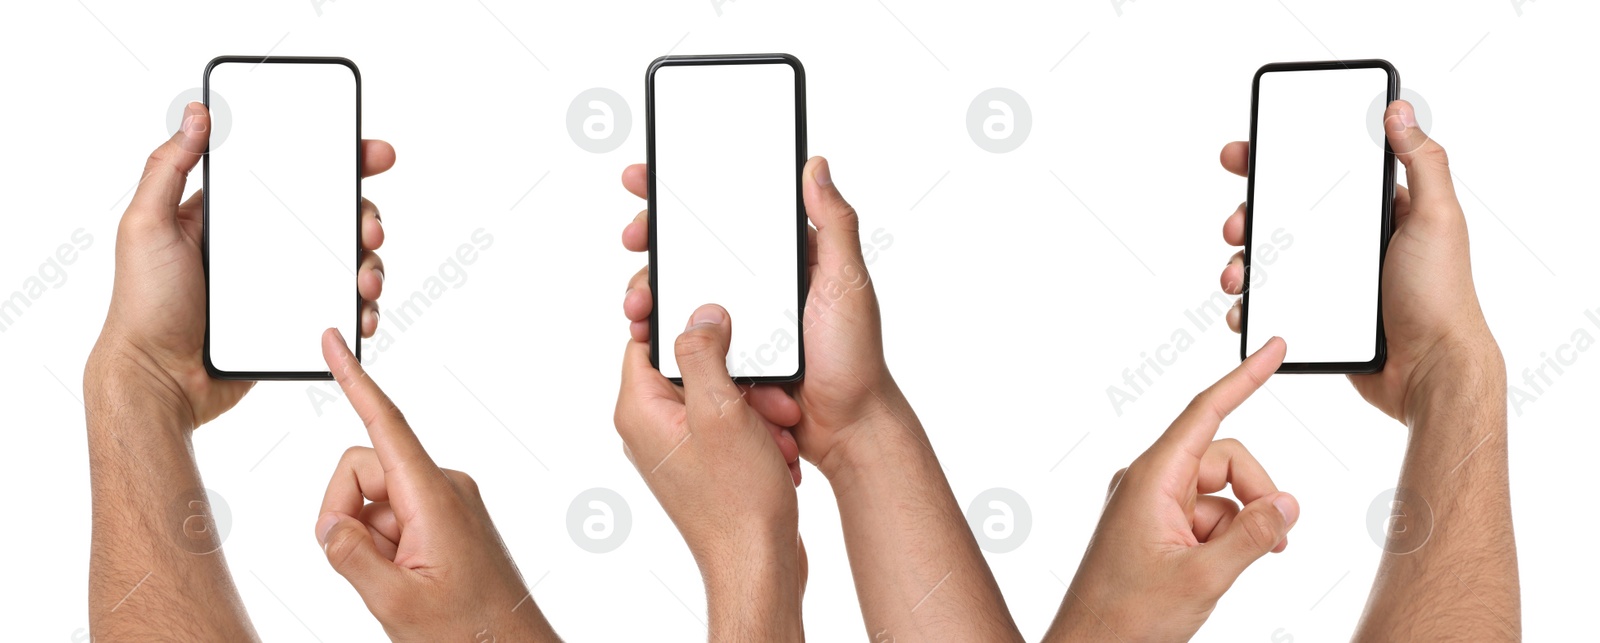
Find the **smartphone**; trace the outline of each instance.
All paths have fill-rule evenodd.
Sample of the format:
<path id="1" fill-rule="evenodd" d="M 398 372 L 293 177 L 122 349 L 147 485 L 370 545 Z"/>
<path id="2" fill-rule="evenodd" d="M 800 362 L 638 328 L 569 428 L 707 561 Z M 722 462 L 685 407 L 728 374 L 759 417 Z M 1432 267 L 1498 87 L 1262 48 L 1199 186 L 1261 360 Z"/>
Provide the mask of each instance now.
<path id="1" fill-rule="evenodd" d="M 1285 339 L 1288 349 L 1279 373 L 1371 373 L 1381 370 L 1387 357 L 1381 306 L 1380 276 L 1392 226 L 1395 173 L 1394 155 L 1383 135 L 1382 113 L 1399 94 L 1399 73 L 1383 59 L 1269 64 L 1260 68 L 1253 81 L 1244 254 L 1245 281 L 1241 315 L 1241 360 L 1277 335 Z"/>
<path id="2" fill-rule="evenodd" d="M 210 61 L 204 76 L 204 100 L 212 112 L 214 136 L 204 157 L 203 228 L 202 249 L 206 280 L 207 310 L 204 361 L 209 374 L 217 379 L 278 380 L 332 379 L 320 351 L 323 330 L 337 327 L 360 359 L 358 291 L 361 145 L 359 72 L 355 64 L 343 58 L 223 56 Z"/>
<path id="3" fill-rule="evenodd" d="M 672 344 L 698 306 L 717 303 L 729 311 L 733 328 L 727 363 L 730 376 L 744 383 L 799 381 L 804 371 L 802 325 L 807 272 L 807 220 L 802 201 L 800 179 L 806 160 L 805 75 L 799 59 L 787 54 L 668 56 L 653 61 L 646 76 L 649 249 L 649 278 L 654 300 L 650 321 L 652 363 L 670 380 L 682 383 Z"/>

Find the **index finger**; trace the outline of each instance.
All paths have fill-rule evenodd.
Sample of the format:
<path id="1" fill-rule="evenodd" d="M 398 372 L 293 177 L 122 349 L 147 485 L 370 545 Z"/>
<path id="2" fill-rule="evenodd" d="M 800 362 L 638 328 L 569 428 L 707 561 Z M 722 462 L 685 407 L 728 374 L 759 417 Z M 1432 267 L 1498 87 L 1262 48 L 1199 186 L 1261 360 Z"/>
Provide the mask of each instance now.
<path id="1" fill-rule="evenodd" d="M 1163 455 L 1185 452 L 1197 460 L 1203 458 L 1223 419 L 1262 386 L 1281 364 L 1286 352 L 1286 344 L 1280 337 L 1273 337 L 1261 348 L 1244 360 L 1239 366 L 1194 398 L 1186 408 L 1151 448 L 1152 453 Z"/>
<path id="2" fill-rule="evenodd" d="M 322 339 L 323 356 L 350 403 L 362 419 L 385 473 L 420 467 L 425 471 L 437 472 L 437 468 L 398 408 L 366 373 L 349 349 L 341 333 L 331 328 L 324 332 Z M 423 476 L 430 479 L 437 476 Z"/>

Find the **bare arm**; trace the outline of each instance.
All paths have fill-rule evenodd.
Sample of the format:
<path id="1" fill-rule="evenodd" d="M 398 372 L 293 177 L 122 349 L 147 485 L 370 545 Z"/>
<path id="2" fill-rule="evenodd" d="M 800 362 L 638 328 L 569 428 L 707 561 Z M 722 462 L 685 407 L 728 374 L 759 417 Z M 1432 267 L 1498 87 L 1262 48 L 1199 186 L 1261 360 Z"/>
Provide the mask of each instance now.
<path id="1" fill-rule="evenodd" d="M 92 360 L 86 371 L 84 388 L 89 442 L 93 507 L 89 594 L 90 627 L 98 640 L 257 640 L 223 557 L 190 443 L 192 423 L 167 392 L 151 390 L 144 384 L 142 369 L 125 359 Z"/>
<path id="2" fill-rule="evenodd" d="M 1508 491 L 1505 366 L 1477 299 L 1471 268 L 1467 223 L 1455 193 L 1448 158 L 1442 146 L 1420 129 L 1411 104 L 1395 100 L 1383 115 L 1388 144 L 1405 167 L 1408 186 L 1396 188 L 1393 231 L 1382 273 L 1382 308 L 1389 355 L 1382 372 L 1349 377 L 1358 392 L 1372 405 L 1405 424 L 1410 432 L 1383 559 L 1355 639 L 1380 641 L 1413 639 L 1482 640 L 1520 639 L 1520 590 Z M 1244 177 L 1247 173 L 1248 143 L 1238 142 L 1225 146 L 1220 158 L 1225 169 Z M 1243 287 L 1242 256 L 1236 255 L 1221 277 L 1224 290 L 1237 295 Z M 1244 243 L 1243 205 L 1224 224 L 1224 238 L 1235 247 Z M 1229 327 L 1239 330 L 1238 306 L 1228 314 Z"/>
<path id="3" fill-rule="evenodd" d="M 1516 640 L 1520 638 L 1520 590 L 1509 495 L 1504 364 L 1492 345 L 1471 359 L 1447 367 L 1454 376 L 1422 394 L 1409 421 L 1411 434 L 1400 477 L 1385 550 L 1355 640 Z"/>
<path id="4" fill-rule="evenodd" d="M 233 407 L 251 388 L 252 382 L 212 380 L 202 364 L 206 292 L 201 255 L 202 201 L 199 192 L 181 201 L 186 179 L 208 145 L 210 119 L 204 105 L 190 103 L 179 131 L 152 153 L 118 230 L 113 295 L 103 328 L 84 371 L 84 394 L 93 499 L 89 602 L 91 629 L 96 640 L 255 640 L 256 636 L 230 577 L 193 454 L 191 434 L 198 427 Z M 358 291 L 363 302 L 362 336 L 371 336 L 378 324 L 374 302 L 381 292 L 381 264 L 374 253 L 384 237 L 375 206 L 363 200 L 361 241 L 366 254 L 358 275 Z M 395 161 L 392 147 L 380 141 L 364 141 L 364 177 L 386 171 Z"/>
<path id="5" fill-rule="evenodd" d="M 884 399 L 895 408 L 869 417 L 835 453 L 838 459 L 823 471 L 833 487 L 839 507 L 848 554 L 863 614 L 872 641 L 913 640 L 1020 641 L 1020 636 L 999 589 L 921 425 L 897 389 Z"/>
<path id="6" fill-rule="evenodd" d="M 870 640 L 1020 641 L 1021 637 L 919 421 L 890 374 L 884 358 L 878 304 L 864 257 L 857 213 L 834 185 L 828 160 L 814 156 L 801 174 L 805 211 L 810 220 L 809 287 L 803 318 L 805 377 L 789 391 L 773 386 L 755 386 L 746 398 L 782 428 L 777 437 L 782 446 L 791 432 L 799 454 L 828 477 L 838 500 L 849 558 Z M 630 285 L 623 304 L 635 342 L 648 342 L 652 300 L 647 271 L 641 270 Z M 624 246 L 635 252 L 647 251 L 648 212 L 642 211 L 623 231 Z M 644 199 L 648 193 L 647 167 L 637 164 L 624 170 L 623 183 L 630 192 Z M 800 477 L 797 463 L 790 464 L 797 485 Z"/>

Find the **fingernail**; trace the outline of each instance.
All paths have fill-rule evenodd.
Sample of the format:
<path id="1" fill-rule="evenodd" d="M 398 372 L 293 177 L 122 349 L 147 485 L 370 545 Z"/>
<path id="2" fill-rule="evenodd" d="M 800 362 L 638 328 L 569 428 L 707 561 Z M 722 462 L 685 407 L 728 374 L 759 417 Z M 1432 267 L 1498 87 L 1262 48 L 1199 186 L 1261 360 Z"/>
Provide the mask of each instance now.
<path id="1" fill-rule="evenodd" d="M 724 318 L 721 308 L 716 306 L 705 306 L 696 310 L 691 319 L 688 327 L 704 325 L 718 325 L 722 323 Z"/>
<path id="2" fill-rule="evenodd" d="M 1296 522 L 1298 515 L 1298 508 L 1287 494 L 1277 496 L 1273 501 L 1273 505 L 1283 517 L 1286 525 L 1292 526 Z"/>
<path id="3" fill-rule="evenodd" d="M 1408 104 L 1403 104 L 1399 110 L 1399 117 L 1404 127 L 1409 128 L 1417 127 L 1417 122 L 1415 117 L 1414 108 Z"/>
<path id="4" fill-rule="evenodd" d="M 319 543 L 326 547 L 328 534 L 331 530 L 339 521 L 339 515 L 330 512 L 325 514 L 319 519 L 316 529 Z"/>
<path id="5" fill-rule="evenodd" d="M 193 122 L 196 117 L 192 112 L 185 115 L 179 130 L 187 133 L 192 132 Z"/>
<path id="6" fill-rule="evenodd" d="M 825 161 L 819 164 L 818 168 L 814 173 L 814 179 L 819 186 L 828 186 L 832 184 L 831 176 L 829 170 L 829 164 Z"/>
<path id="7" fill-rule="evenodd" d="M 184 129 L 191 134 L 202 134 L 205 130 L 204 124 L 197 113 L 191 113 L 185 117 Z"/>
<path id="8" fill-rule="evenodd" d="M 374 271 L 380 280 L 380 284 L 384 283 L 386 278 L 385 272 L 379 268 Z"/>

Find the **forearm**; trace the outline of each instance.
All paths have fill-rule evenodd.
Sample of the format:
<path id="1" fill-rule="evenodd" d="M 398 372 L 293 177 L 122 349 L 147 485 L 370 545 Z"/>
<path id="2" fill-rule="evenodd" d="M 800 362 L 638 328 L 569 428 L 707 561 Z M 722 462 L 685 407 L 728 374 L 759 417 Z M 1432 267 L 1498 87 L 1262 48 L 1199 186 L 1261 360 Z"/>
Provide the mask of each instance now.
<path id="1" fill-rule="evenodd" d="M 187 639 L 192 640 L 255 640 L 255 636 L 226 566 L 192 452 L 190 415 L 132 362 L 91 358 L 84 381 L 93 502 L 89 595 L 90 622 L 95 638 L 107 640 Z"/>
<path id="2" fill-rule="evenodd" d="M 1491 640 L 1520 637 L 1520 591 L 1509 496 L 1504 364 L 1492 343 L 1480 356 L 1451 365 L 1437 373 L 1445 383 L 1420 391 L 1408 419 L 1411 435 L 1398 486 L 1389 537 L 1367 606 L 1355 637 L 1359 640 L 1405 640 L 1416 638 Z"/>
<path id="3" fill-rule="evenodd" d="M 772 537 L 744 538 L 733 546 L 709 556 L 707 561 L 701 564 L 708 604 L 709 641 L 804 641 L 801 611 L 803 567 L 797 536 L 791 533 Z"/>
<path id="4" fill-rule="evenodd" d="M 836 494 L 850 563 L 869 636 L 874 640 L 1020 640 L 1020 636 L 996 584 L 922 428 L 908 404 L 895 395 L 889 403 L 898 408 L 866 421 L 871 424 L 856 427 L 837 465 L 825 471 Z"/>

